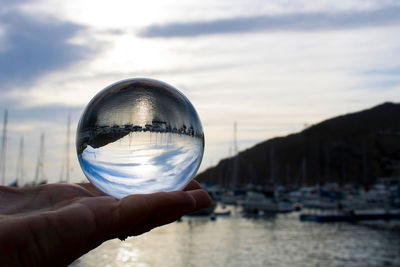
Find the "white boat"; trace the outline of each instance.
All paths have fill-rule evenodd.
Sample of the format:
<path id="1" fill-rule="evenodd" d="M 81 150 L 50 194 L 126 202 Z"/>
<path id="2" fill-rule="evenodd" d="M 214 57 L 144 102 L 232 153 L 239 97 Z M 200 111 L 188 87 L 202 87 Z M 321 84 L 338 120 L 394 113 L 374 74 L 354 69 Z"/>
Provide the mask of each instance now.
<path id="1" fill-rule="evenodd" d="M 245 199 L 245 197 L 246 191 L 242 190 L 235 190 L 231 191 L 228 191 L 224 192 L 221 196 L 221 203 L 225 205 L 236 205 L 241 201 Z"/>
<path id="2" fill-rule="evenodd" d="M 245 213 L 256 214 L 279 213 L 290 212 L 294 210 L 294 206 L 291 203 L 283 201 L 278 201 L 275 199 L 266 196 L 262 193 L 249 191 L 245 199 L 240 201 L 239 199 L 238 204 L 242 206 Z"/>

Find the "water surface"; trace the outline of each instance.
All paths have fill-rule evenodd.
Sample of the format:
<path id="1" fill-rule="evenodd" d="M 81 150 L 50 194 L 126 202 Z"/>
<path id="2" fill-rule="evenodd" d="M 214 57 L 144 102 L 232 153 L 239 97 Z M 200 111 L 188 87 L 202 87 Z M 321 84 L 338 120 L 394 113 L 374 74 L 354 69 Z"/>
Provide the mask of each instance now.
<path id="1" fill-rule="evenodd" d="M 72 266 L 178 266 L 281 266 L 400 266 L 400 233 L 386 230 L 376 230 L 360 225 L 344 223 L 330 224 L 320 224 L 309 222 L 299 222 L 297 213 L 293 213 L 264 219 L 249 219 L 238 216 L 226 217 L 219 217 L 216 221 L 200 218 L 184 218 L 182 222 L 178 222 L 155 229 L 150 232 L 137 237 L 132 237 L 123 242 L 117 239 L 106 242 L 77 261 Z"/>

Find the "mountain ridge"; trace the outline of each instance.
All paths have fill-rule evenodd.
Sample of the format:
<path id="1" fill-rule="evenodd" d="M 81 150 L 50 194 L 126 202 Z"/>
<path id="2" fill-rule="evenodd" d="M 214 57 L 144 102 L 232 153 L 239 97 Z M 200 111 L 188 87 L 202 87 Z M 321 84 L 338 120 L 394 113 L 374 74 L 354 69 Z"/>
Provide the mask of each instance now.
<path id="1" fill-rule="evenodd" d="M 249 184 L 256 184 L 265 185 L 271 183 L 276 183 L 286 185 L 302 185 L 323 184 L 328 182 L 349 183 L 366 186 L 375 182 L 376 178 L 384 176 L 393 176 L 400 175 L 400 103 L 386 102 L 369 109 L 337 116 L 311 126 L 298 133 L 293 133 L 286 136 L 269 139 L 239 153 L 236 157 L 232 157 L 221 160 L 215 167 L 209 168 L 196 176 L 197 180 L 221 185 L 227 187 L 245 186 Z"/>

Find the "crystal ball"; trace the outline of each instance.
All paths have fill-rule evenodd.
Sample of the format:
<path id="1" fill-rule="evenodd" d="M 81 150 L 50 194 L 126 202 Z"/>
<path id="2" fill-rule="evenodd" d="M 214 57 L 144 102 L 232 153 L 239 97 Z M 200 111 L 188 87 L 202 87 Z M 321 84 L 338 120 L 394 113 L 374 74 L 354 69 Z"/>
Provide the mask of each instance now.
<path id="1" fill-rule="evenodd" d="M 180 190 L 184 188 L 197 172 L 203 156 L 204 146 L 204 134 L 198 114 L 188 99 L 179 91 L 166 83 L 151 79 L 135 78 L 117 82 L 100 91 L 87 105 L 79 122 L 77 130 L 76 141 L 77 156 L 81 167 L 88 180 L 99 190 L 115 198 L 120 199 L 130 194 Z"/>

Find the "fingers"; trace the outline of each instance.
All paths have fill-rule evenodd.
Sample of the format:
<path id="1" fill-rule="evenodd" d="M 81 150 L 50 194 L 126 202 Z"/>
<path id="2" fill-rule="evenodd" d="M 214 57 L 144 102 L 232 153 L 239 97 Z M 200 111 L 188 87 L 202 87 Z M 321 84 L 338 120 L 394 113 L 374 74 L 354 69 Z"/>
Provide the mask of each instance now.
<path id="1" fill-rule="evenodd" d="M 211 204 L 211 199 L 208 193 L 202 189 L 197 189 L 195 190 L 187 191 L 188 195 L 189 194 L 195 199 L 196 203 L 195 211 L 209 207 Z"/>
<path id="2" fill-rule="evenodd" d="M 196 190 L 184 191 L 180 191 L 156 193 L 152 194 L 136 195 L 129 196 L 123 199 L 119 203 L 119 207 L 114 215 L 116 219 L 116 233 L 118 237 L 124 237 L 132 235 L 137 235 L 148 231 L 155 227 L 175 221 L 185 214 L 208 207 L 211 203 L 211 200 L 208 194 L 202 189 L 194 189 Z"/>
<path id="3" fill-rule="evenodd" d="M 186 186 L 183 190 L 186 191 L 198 189 L 202 189 L 201 188 L 200 184 L 196 181 L 195 180 L 191 180 Z"/>

